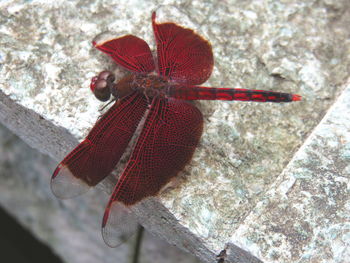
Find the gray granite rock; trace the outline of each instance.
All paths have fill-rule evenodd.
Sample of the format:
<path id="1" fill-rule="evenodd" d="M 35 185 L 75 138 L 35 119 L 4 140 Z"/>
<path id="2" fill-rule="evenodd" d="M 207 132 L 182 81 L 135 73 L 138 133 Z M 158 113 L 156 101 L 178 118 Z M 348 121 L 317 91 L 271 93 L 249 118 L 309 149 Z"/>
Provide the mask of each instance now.
<path id="1" fill-rule="evenodd" d="M 231 238 L 232 243 L 248 249 L 266 262 L 350 262 L 350 111 L 350 78 L 342 94 L 328 112 L 321 122 L 307 139 L 280 176 L 275 181 L 270 188 L 245 220 L 233 234 Z"/>
<path id="2" fill-rule="evenodd" d="M 214 73 L 206 85 L 222 87 L 268 89 L 301 94 L 304 98 L 302 102 L 280 105 L 234 102 L 203 102 L 195 104 L 202 110 L 206 121 L 204 135 L 192 161 L 181 175 L 182 180 L 178 187 L 161 195 L 158 199 L 149 200 L 134 209 L 138 217 L 148 229 L 196 255 L 204 261 L 211 262 L 225 258 L 230 262 L 256 262 L 258 257 L 266 262 L 275 262 L 279 256 L 281 262 L 315 262 L 316 254 L 314 225 L 309 224 L 309 237 L 306 241 L 297 235 L 288 235 L 289 224 L 285 221 L 277 222 L 277 230 L 289 238 L 282 246 L 272 241 L 268 232 L 261 231 L 257 242 L 248 237 L 255 213 L 272 221 L 268 214 L 259 214 L 259 205 L 277 188 L 276 181 L 283 177 L 281 173 L 294 154 L 331 106 L 349 76 L 350 48 L 349 32 L 350 4 L 348 0 L 338 1 L 268 1 L 167 1 L 175 7 L 174 14 L 209 39 L 213 47 L 215 62 Z M 92 48 L 90 42 L 96 35 L 104 31 L 114 31 L 116 36 L 131 32 L 152 44 L 152 34 L 150 20 L 151 11 L 159 5 L 156 1 L 132 1 L 124 2 L 112 1 L 86 1 L 82 2 L 62 1 L 56 4 L 1 2 L 0 48 L 1 78 L 0 87 L 0 120 L 31 145 L 59 160 L 80 140 L 84 137 L 99 115 L 98 108 L 102 105 L 93 98 L 88 88 L 90 78 L 103 69 L 115 70 L 118 78 L 126 74 L 105 56 Z M 296 219 L 301 222 L 319 212 L 316 207 Z M 330 256 L 327 262 L 342 262 L 335 256 Z M 102 187 L 108 191 L 111 187 L 107 180 Z M 276 200 L 287 206 L 288 200 Z M 306 251 L 310 251 L 309 258 L 304 257 Z M 328 224 L 337 225 L 335 219 Z"/>

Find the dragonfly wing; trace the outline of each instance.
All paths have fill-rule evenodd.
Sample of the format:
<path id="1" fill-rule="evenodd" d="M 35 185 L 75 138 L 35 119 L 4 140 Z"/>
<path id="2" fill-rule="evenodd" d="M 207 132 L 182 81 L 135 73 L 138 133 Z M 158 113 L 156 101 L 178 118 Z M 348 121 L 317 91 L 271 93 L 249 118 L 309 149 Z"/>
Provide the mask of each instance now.
<path id="1" fill-rule="evenodd" d="M 203 123 L 203 118 L 201 113 L 195 106 L 179 100 L 173 99 L 168 99 L 154 98 L 148 115 L 142 131 L 126 167 L 114 190 L 112 195 L 106 208 L 102 226 L 102 231 L 105 242 L 110 245 L 114 245 L 114 240 L 113 236 L 127 228 L 123 219 L 123 214 L 118 207 L 123 206 L 127 207 L 136 203 L 147 197 L 153 196 L 157 195 L 164 186 L 174 177 L 178 174 L 190 160 L 197 146 L 202 133 Z"/>
<path id="2" fill-rule="evenodd" d="M 214 63 L 212 49 L 210 43 L 190 29 L 184 28 L 174 23 L 163 23 L 157 24 L 155 20 L 156 19 L 156 15 L 155 11 L 152 15 L 152 23 L 157 46 L 158 66 L 158 73 L 162 76 L 166 77 L 178 83 L 182 83 L 192 85 L 198 85 L 204 83 L 210 76 L 212 72 Z"/>
<path id="3" fill-rule="evenodd" d="M 105 242 L 108 246 L 112 247 L 116 247 L 123 243 L 128 239 L 135 233 L 138 223 L 134 215 L 130 209 L 126 206 L 120 202 L 114 202 L 112 206 L 109 207 L 109 212 L 104 214 L 103 222 L 108 221 L 107 226 L 102 228 L 102 235 Z"/>
<path id="4" fill-rule="evenodd" d="M 100 43 L 93 41 L 93 44 L 96 48 L 112 57 L 114 61 L 123 67 L 133 72 L 146 73 L 153 71 L 155 67 L 152 54 L 148 45 L 145 41 L 135 36 L 131 35 L 128 35 L 110 40 Z"/>
<path id="5" fill-rule="evenodd" d="M 83 142 L 81 142 L 71 153 L 70 152 L 58 166 L 54 172 L 51 181 L 51 188 L 54 194 L 60 198 L 70 198 L 83 193 L 109 175 L 118 162 L 125 150 L 147 108 L 146 99 L 142 94 L 135 92 L 116 102 L 97 122 Z"/>

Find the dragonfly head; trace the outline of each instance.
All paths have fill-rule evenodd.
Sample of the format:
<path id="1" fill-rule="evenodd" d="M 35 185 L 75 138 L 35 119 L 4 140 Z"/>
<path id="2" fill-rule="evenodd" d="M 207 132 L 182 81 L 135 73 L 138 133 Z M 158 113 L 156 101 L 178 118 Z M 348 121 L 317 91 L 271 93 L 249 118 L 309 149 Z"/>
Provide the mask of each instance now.
<path id="1" fill-rule="evenodd" d="M 115 84 L 114 83 L 115 77 L 113 73 L 109 71 L 102 71 L 99 75 L 94 77 L 91 79 L 90 88 L 94 94 L 97 99 L 101 101 L 106 101 L 110 99 L 111 93 L 114 95 L 114 92 L 112 92 L 114 88 Z"/>

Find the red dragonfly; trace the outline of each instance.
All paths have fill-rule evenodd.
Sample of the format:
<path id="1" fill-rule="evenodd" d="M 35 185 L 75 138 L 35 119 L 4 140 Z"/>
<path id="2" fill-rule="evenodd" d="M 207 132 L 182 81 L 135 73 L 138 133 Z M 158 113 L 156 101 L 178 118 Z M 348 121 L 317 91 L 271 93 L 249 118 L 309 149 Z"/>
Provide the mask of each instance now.
<path id="1" fill-rule="evenodd" d="M 157 48 L 157 58 L 154 58 L 148 45 L 144 40 L 132 35 L 127 35 L 99 43 L 92 41 L 95 47 L 110 56 L 119 65 L 131 72 L 116 83 L 112 72 L 104 71 L 92 79 L 90 87 L 99 100 L 108 101 L 112 94 L 116 101 L 112 107 L 99 119 L 88 135 L 58 166 L 52 176 L 51 187 L 54 194 L 61 198 L 73 197 L 86 191 L 100 182 L 111 173 L 118 163 L 144 115 L 145 121 L 143 127 L 124 170 L 114 189 L 106 208 L 102 224 L 102 232 L 105 242 L 111 246 L 119 245 L 117 234 L 130 234 L 133 226 L 129 207 L 148 197 L 155 196 L 189 163 L 201 137 L 203 125 L 203 118 L 201 112 L 187 101 L 200 100 L 232 100 L 266 102 L 284 102 L 299 101 L 302 96 L 291 94 L 271 91 L 205 87 L 198 86 L 206 81 L 212 73 L 214 60 L 210 43 L 192 30 L 170 22 L 156 23 L 156 12 L 152 13 L 152 22 Z"/>

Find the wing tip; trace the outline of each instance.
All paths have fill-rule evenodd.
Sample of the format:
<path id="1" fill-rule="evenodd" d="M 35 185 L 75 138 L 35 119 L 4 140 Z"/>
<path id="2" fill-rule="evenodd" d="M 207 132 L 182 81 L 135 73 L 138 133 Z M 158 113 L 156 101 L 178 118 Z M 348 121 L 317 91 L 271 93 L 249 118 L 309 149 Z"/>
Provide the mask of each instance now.
<path id="1" fill-rule="evenodd" d="M 130 237 L 134 234 L 136 228 L 137 222 L 134 216 L 129 208 L 125 205 L 118 201 L 110 201 L 107 206 L 103 218 L 101 231 L 103 239 L 106 245 L 113 248 L 117 247 L 126 241 Z"/>
<path id="2" fill-rule="evenodd" d="M 110 42 L 116 39 L 118 39 L 113 32 L 109 31 L 105 31 L 95 36 L 91 43 L 96 48 L 102 51 L 101 48 L 102 47 L 106 45 L 106 43 Z"/>
<path id="3" fill-rule="evenodd" d="M 152 22 L 153 23 L 155 23 L 156 15 L 156 11 L 153 11 L 151 16 Z"/>
<path id="4" fill-rule="evenodd" d="M 75 197 L 82 194 L 86 192 L 90 189 L 90 186 L 78 178 L 74 176 L 67 166 L 61 163 L 57 167 L 54 172 L 51 179 L 50 186 L 52 193 L 57 197 L 61 199 L 67 199 Z"/>

